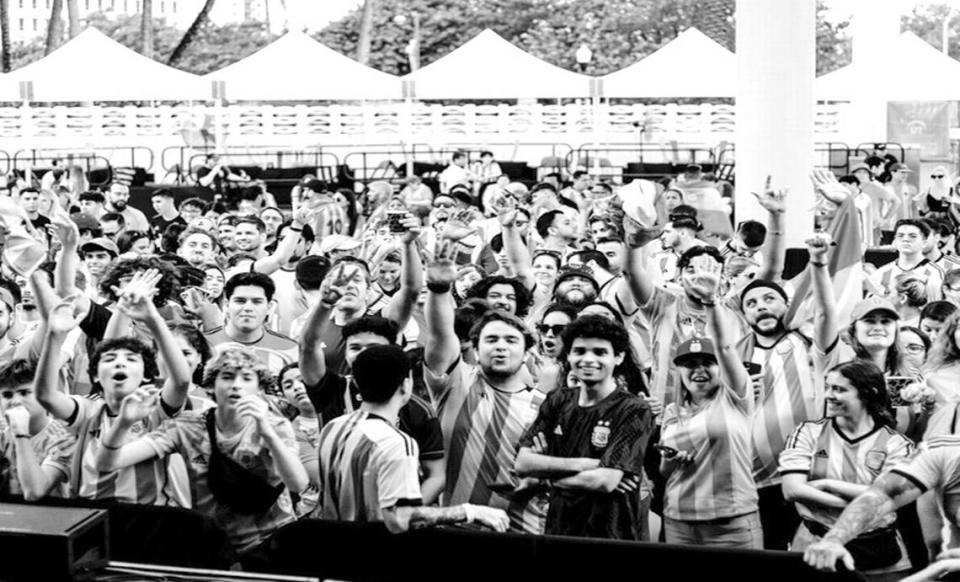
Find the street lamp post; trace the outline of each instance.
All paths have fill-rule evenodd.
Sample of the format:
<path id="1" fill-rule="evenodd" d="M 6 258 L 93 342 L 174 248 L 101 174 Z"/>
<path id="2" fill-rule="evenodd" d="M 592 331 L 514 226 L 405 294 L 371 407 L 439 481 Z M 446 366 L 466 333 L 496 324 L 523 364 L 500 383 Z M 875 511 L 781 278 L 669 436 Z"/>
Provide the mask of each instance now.
<path id="1" fill-rule="evenodd" d="M 589 46 L 585 43 L 582 43 L 575 53 L 575 58 L 581 73 L 585 73 L 589 64 L 592 60 L 593 53 Z"/>
<path id="2" fill-rule="evenodd" d="M 411 72 L 418 70 L 420 66 L 421 30 L 419 13 L 414 12 L 410 15 L 413 25 L 413 32 L 412 37 L 405 48 L 405 51 L 408 57 Z M 399 14 L 394 17 L 394 23 L 400 26 L 405 26 L 407 22 L 407 16 L 404 14 Z"/>

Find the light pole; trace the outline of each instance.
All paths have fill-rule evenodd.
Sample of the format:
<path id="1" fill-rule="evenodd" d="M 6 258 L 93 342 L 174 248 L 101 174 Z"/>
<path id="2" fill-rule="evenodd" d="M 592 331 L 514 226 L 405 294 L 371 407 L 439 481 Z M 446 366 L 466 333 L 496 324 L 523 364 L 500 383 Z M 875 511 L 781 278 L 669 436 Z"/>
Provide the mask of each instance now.
<path id="1" fill-rule="evenodd" d="M 593 53 L 589 46 L 585 43 L 582 43 L 575 53 L 575 58 L 581 73 L 584 73 L 592 60 Z"/>
<path id="2" fill-rule="evenodd" d="M 413 32 L 412 37 L 405 48 L 405 51 L 408 57 L 411 72 L 417 71 L 420 67 L 420 55 L 421 39 L 420 16 L 418 12 L 414 12 L 410 15 L 413 25 Z M 408 17 L 404 14 L 397 14 L 393 19 L 395 24 L 402 27 L 406 25 Z"/>

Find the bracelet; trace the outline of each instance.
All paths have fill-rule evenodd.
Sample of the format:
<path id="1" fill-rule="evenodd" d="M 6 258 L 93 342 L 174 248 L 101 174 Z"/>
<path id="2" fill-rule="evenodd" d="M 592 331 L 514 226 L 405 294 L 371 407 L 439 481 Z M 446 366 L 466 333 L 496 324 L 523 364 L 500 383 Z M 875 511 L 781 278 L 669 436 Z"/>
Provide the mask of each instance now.
<path id="1" fill-rule="evenodd" d="M 452 283 L 444 283 L 428 282 L 426 286 L 429 291 L 437 294 L 441 294 L 446 293 L 450 291 L 452 287 Z"/>
<path id="2" fill-rule="evenodd" d="M 809 261 L 809 264 L 816 267 L 826 267 L 828 263 L 823 262 L 819 262 Z"/>
<path id="3" fill-rule="evenodd" d="M 700 304 L 705 307 L 715 307 L 716 303 L 715 301 L 702 301 L 701 299 Z"/>
<path id="4" fill-rule="evenodd" d="M 474 507 L 470 504 L 463 504 L 463 508 L 466 520 L 466 523 L 470 524 L 474 522 L 476 517 L 476 511 Z"/>
<path id="5" fill-rule="evenodd" d="M 21 438 L 25 439 L 29 439 L 32 437 L 28 434 L 15 434 L 13 435 L 15 439 L 21 439 Z"/>
<path id="6" fill-rule="evenodd" d="M 302 232 L 303 228 L 302 227 L 298 228 L 293 226 L 289 226 L 288 229 L 295 232 Z"/>
<path id="7" fill-rule="evenodd" d="M 123 447 L 121 446 L 113 446 L 109 445 L 104 442 L 101 442 L 101 446 L 105 449 L 110 450 L 119 450 Z"/>

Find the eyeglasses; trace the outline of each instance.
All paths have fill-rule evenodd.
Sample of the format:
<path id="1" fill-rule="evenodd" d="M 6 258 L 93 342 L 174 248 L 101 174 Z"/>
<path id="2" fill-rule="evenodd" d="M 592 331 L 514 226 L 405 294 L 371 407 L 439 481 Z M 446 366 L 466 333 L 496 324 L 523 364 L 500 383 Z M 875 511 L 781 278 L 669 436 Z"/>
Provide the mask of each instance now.
<path id="1" fill-rule="evenodd" d="M 904 346 L 905 351 L 909 353 L 914 354 L 922 353 L 926 351 L 926 347 L 922 344 L 912 344 L 912 343 Z"/>
<path id="2" fill-rule="evenodd" d="M 941 174 L 931 174 L 931 178 L 936 179 L 941 179 L 945 177 L 945 175 Z"/>
<path id="3" fill-rule="evenodd" d="M 566 326 L 565 324 L 547 325 L 549 324 L 538 324 L 536 327 L 538 331 L 543 335 L 547 335 L 548 333 L 552 333 L 553 335 L 558 336 L 563 332 Z"/>

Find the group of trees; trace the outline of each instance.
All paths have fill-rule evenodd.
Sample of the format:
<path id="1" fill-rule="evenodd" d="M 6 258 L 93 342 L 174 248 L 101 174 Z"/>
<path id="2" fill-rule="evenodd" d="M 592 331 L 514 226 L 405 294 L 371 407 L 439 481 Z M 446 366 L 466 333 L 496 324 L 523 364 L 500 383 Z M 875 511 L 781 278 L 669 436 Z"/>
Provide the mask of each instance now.
<path id="1" fill-rule="evenodd" d="M 575 51 L 584 44 L 591 48 L 593 57 L 586 71 L 597 76 L 618 70 L 651 53 L 692 25 L 729 48 L 734 50 L 735 0 L 366 0 L 356 10 L 314 35 L 319 41 L 378 69 L 395 75 L 410 72 L 407 49 L 413 36 L 414 21 L 420 26 L 420 63 L 425 66 L 448 53 L 487 27 L 524 50 L 555 65 L 576 71 Z M 210 23 L 207 17 L 216 0 L 207 0 L 186 33 L 148 15 L 152 0 L 143 0 L 144 14 L 140 17 L 108 18 L 94 14 L 86 21 L 123 44 L 153 58 L 197 74 L 210 72 L 251 54 L 275 39 L 261 22 L 220 26 Z M 0 29 L 3 70 L 13 69 L 43 56 L 58 45 L 65 34 L 60 15 L 66 5 L 70 37 L 77 33 L 81 25 L 76 21 L 75 0 L 54 0 L 47 38 L 10 48 L 4 29 L 8 0 L 0 0 Z M 817 67 L 819 75 L 849 63 L 850 43 L 846 30 L 849 22 L 828 20 L 822 1 L 818 3 L 817 38 Z M 922 5 L 904 19 L 904 26 L 939 47 L 944 18 L 955 31 L 960 25 L 960 13 L 946 4 Z M 950 40 L 951 54 L 960 56 L 960 34 Z"/>

